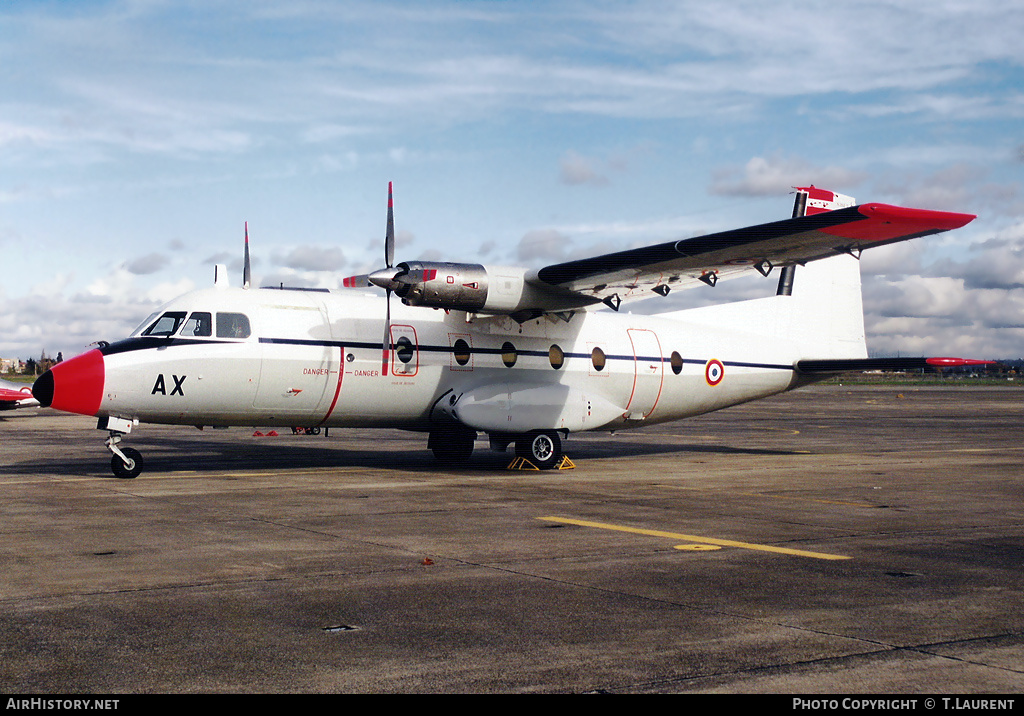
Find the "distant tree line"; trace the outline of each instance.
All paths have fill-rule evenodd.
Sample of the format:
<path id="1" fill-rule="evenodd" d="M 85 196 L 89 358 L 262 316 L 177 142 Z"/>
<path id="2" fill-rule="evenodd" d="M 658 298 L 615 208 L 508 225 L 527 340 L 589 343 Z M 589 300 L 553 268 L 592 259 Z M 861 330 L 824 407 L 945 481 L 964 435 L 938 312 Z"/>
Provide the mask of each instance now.
<path id="1" fill-rule="evenodd" d="M 3 359 L 4 372 L 10 374 L 33 375 L 40 375 L 65 359 L 60 351 L 55 358 L 48 356 L 44 349 L 39 359 L 29 358 L 25 361 L 10 359 Z"/>

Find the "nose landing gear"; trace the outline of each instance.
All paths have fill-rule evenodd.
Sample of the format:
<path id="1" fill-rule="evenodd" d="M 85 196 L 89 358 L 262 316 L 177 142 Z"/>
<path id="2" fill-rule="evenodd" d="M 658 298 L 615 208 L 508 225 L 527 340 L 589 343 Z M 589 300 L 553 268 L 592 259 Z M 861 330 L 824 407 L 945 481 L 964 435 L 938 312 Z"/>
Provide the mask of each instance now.
<path id="1" fill-rule="evenodd" d="M 124 434 L 129 433 L 136 421 L 113 417 L 104 417 L 99 420 L 97 428 L 108 430 L 109 436 L 105 442 L 105 446 L 112 452 L 111 469 L 115 477 L 122 479 L 132 479 L 136 477 L 142 472 L 144 461 L 139 451 L 129 447 L 122 448 L 118 446 Z"/>
<path id="2" fill-rule="evenodd" d="M 132 479 L 138 476 L 142 471 L 144 462 L 140 452 L 134 448 L 128 447 L 121 448 L 117 446 L 121 439 L 121 433 L 111 432 L 106 442 L 106 446 L 113 454 L 111 460 L 111 469 L 116 478 L 123 479 Z"/>

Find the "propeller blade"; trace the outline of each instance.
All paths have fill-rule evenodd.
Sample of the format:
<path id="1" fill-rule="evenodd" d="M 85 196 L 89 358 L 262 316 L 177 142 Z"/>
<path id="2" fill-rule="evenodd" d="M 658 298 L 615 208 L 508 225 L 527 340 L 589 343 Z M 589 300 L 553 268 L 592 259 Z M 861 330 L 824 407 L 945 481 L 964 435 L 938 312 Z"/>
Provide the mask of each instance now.
<path id="1" fill-rule="evenodd" d="M 370 280 L 369 275 L 364 274 L 347 277 L 342 280 L 342 285 L 347 288 L 370 288 L 374 286 L 374 283 Z"/>
<path id="2" fill-rule="evenodd" d="M 251 279 L 251 271 L 249 247 L 249 241 L 247 223 L 245 221 L 245 234 L 244 257 L 243 280 L 243 288 L 247 289 L 250 287 Z"/>
<path id="3" fill-rule="evenodd" d="M 385 269 L 380 269 L 369 274 L 357 275 L 345 278 L 342 282 L 344 287 L 357 288 L 366 288 L 372 286 L 377 286 L 390 291 L 398 290 L 402 285 L 394 280 L 399 272 L 393 269 L 394 262 L 395 240 L 393 208 L 393 183 L 389 181 L 387 219 L 385 241 Z"/>
<path id="4" fill-rule="evenodd" d="M 392 268 L 394 260 L 395 240 L 394 228 L 393 203 L 392 182 L 389 181 L 387 222 L 385 242 L 385 259 L 387 268 Z"/>
<path id="5" fill-rule="evenodd" d="M 389 181 L 387 220 L 385 242 L 385 260 L 387 269 L 375 272 L 368 277 L 371 282 L 386 289 L 386 315 L 382 351 L 382 375 L 387 377 L 390 349 L 391 351 L 390 320 L 390 300 L 396 272 L 392 271 L 395 245 L 393 206 L 393 183 Z"/>
<path id="6" fill-rule="evenodd" d="M 386 317 L 384 329 L 382 360 L 382 375 L 386 377 L 388 373 L 389 356 L 391 348 L 390 333 L 390 302 L 391 290 L 386 291 Z"/>

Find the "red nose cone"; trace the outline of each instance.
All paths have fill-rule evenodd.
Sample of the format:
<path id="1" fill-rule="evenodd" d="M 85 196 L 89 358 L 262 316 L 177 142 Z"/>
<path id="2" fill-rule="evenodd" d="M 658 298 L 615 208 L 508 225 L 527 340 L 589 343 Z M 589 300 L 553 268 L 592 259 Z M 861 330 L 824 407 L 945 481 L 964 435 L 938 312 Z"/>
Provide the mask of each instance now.
<path id="1" fill-rule="evenodd" d="M 104 386 L 104 359 L 100 350 L 96 349 L 56 365 L 36 381 L 33 392 L 42 405 L 69 412 L 95 416 L 100 407 Z"/>

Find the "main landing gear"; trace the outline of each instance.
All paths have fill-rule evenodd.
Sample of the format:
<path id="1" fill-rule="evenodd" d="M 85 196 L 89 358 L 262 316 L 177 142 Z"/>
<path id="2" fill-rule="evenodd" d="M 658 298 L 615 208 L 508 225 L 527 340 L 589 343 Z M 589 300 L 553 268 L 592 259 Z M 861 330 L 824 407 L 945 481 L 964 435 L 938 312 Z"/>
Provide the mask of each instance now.
<path id="1" fill-rule="evenodd" d="M 518 437 L 515 442 L 517 456 L 528 461 L 541 470 L 552 469 L 562 462 L 564 455 L 561 445 L 561 440 L 558 432 L 551 430 L 538 430 Z"/>
<path id="2" fill-rule="evenodd" d="M 473 450 L 476 437 L 476 431 L 461 424 L 454 423 L 436 427 L 431 431 L 428 438 L 428 447 L 433 453 L 435 458 L 442 464 L 453 465 L 464 463 L 469 460 Z"/>
<path id="3" fill-rule="evenodd" d="M 564 456 L 559 433 L 554 430 L 537 430 L 529 433 L 516 435 L 506 434 L 491 434 L 491 447 L 502 452 L 510 443 L 515 442 L 516 455 L 541 470 L 553 469 L 562 463 Z M 440 463 L 452 465 L 465 463 L 471 457 L 477 432 L 459 423 L 453 423 L 435 427 L 430 433 L 428 440 L 428 447 Z"/>

